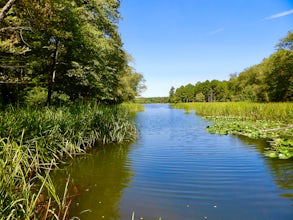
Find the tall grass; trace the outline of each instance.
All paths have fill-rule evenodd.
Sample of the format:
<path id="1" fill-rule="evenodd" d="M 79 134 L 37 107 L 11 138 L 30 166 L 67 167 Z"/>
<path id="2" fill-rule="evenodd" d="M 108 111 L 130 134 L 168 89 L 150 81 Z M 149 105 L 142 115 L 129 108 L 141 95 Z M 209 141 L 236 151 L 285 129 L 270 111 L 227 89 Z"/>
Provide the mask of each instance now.
<path id="1" fill-rule="evenodd" d="M 0 156 L 1 160 L 0 183 L 0 219 L 38 219 L 39 213 L 36 208 L 40 203 L 40 197 L 46 189 L 53 186 L 50 183 L 49 169 L 55 165 L 53 160 L 50 164 L 43 164 L 38 161 L 38 154 L 34 153 L 26 146 L 8 140 L 2 139 L 0 142 L 1 151 Z M 50 216 L 54 213 L 49 205 L 46 209 L 46 213 L 51 213 Z M 61 209 L 60 203 L 54 207 Z M 47 167 L 47 170 L 41 171 L 41 168 Z M 52 192 L 50 195 L 57 197 Z M 43 177 L 41 174 L 43 171 Z"/>
<path id="2" fill-rule="evenodd" d="M 84 153 L 86 149 L 98 142 L 105 143 L 114 142 L 131 141 L 136 138 L 136 132 L 134 124 L 129 119 L 129 111 L 120 106 L 78 105 L 70 107 L 35 109 L 20 109 L 11 107 L 2 112 L 0 116 L 0 162 L 1 166 L 0 175 L 0 219 L 65 219 L 68 211 L 67 191 L 65 189 L 64 198 L 60 199 L 55 192 L 55 188 L 50 178 L 50 171 L 60 163 L 66 157 L 72 157 L 77 154 Z"/>
<path id="3" fill-rule="evenodd" d="M 134 103 L 123 103 L 122 106 L 128 110 L 132 115 L 136 113 L 137 112 L 145 111 L 144 110 L 144 106 L 142 104 Z"/>
<path id="4" fill-rule="evenodd" d="M 67 153 L 71 154 L 73 149 L 71 145 L 75 144 L 74 151 L 80 152 L 85 148 L 92 145 L 97 141 L 101 141 L 105 143 L 111 142 L 132 141 L 135 137 L 135 128 L 133 124 L 129 119 L 129 115 L 127 110 L 120 106 L 76 105 L 69 108 L 63 107 L 55 109 L 56 108 L 34 109 L 17 109 L 11 108 L 0 114 L 0 137 L 5 137 L 20 142 L 20 139 L 26 144 L 37 142 L 45 148 L 54 153 L 54 149 L 62 149 L 63 153 Z M 118 133 L 118 136 L 113 135 Z"/>
<path id="5" fill-rule="evenodd" d="M 175 108 L 182 108 L 188 110 L 195 110 L 197 114 L 206 117 L 224 117 L 222 116 L 230 117 L 234 117 L 243 119 L 254 120 L 280 121 L 288 124 L 293 123 L 293 103 L 261 103 L 239 102 L 214 102 L 206 103 L 196 102 L 194 103 L 179 103 L 174 105 Z"/>

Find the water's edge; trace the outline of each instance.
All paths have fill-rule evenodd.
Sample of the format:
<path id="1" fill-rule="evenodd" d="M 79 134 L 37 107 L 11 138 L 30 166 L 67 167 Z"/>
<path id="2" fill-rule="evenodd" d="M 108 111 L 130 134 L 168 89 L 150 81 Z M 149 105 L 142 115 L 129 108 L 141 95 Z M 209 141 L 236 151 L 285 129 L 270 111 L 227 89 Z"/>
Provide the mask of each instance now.
<path id="1" fill-rule="evenodd" d="M 183 110 L 176 110 L 167 105 L 145 105 L 145 111 L 137 114 L 136 119 L 136 124 L 139 131 L 138 141 L 128 146 L 114 145 L 96 148 L 91 155 L 75 159 L 72 164 L 62 171 L 57 171 L 55 181 L 62 185 L 64 181 L 64 177 L 70 175 L 72 183 L 78 192 L 77 196 L 71 208 L 72 215 L 83 219 L 131 219 L 132 211 L 138 217 L 145 219 L 196 219 L 286 219 L 293 219 L 292 200 L 293 196 L 293 170 L 292 161 L 283 161 L 265 158 L 262 153 L 266 143 L 242 137 L 213 135 L 208 133 L 205 129 L 209 122 L 193 114 L 185 114 Z"/>

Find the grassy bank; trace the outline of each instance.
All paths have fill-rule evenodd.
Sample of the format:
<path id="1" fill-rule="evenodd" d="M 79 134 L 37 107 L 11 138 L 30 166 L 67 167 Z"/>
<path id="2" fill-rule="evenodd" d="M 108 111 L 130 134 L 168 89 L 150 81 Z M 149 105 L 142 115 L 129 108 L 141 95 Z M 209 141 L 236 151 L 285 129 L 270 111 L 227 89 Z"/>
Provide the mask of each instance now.
<path id="1" fill-rule="evenodd" d="M 87 148 L 92 147 L 96 142 L 105 143 L 131 141 L 136 138 L 136 130 L 134 125 L 130 119 L 129 110 L 122 106 L 77 105 L 69 107 L 33 109 L 29 108 L 25 109 L 20 109 L 11 107 L 0 113 L 0 161 L 1 165 L 0 176 L 0 219 L 66 219 L 70 200 L 67 189 L 65 189 L 63 198 L 59 198 L 55 192 L 55 188 L 50 179 L 50 171 L 67 158 L 85 152 Z"/>
<path id="2" fill-rule="evenodd" d="M 269 141 L 271 148 L 266 150 L 266 155 L 272 157 L 278 157 L 281 159 L 287 159 L 293 157 L 293 103 L 260 103 L 238 102 L 230 102 L 226 103 L 179 103 L 173 106 L 176 108 L 181 108 L 187 110 L 185 111 L 195 110 L 196 114 L 211 119 L 214 125 L 206 129 L 212 133 L 244 135 L 253 138 L 265 138 Z"/>

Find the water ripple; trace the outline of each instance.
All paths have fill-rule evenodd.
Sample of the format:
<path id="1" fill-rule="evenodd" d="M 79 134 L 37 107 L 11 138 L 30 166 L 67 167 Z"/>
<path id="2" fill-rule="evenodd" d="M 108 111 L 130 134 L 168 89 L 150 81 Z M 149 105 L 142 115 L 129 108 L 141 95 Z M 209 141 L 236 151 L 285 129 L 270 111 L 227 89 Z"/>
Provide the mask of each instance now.
<path id="1" fill-rule="evenodd" d="M 185 114 L 180 110 L 172 110 L 164 106 L 147 106 L 145 112 L 138 115 L 137 120 L 140 132 L 140 139 L 133 147 L 130 155 L 131 167 L 135 175 L 130 184 L 130 188 L 126 189 L 121 204 L 122 210 L 127 210 L 131 207 L 143 215 L 152 219 L 159 216 L 166 217 L 162 219 L 203 219 L 207 216 L 212 219 L 293 219 L 293 213 L 291 207 L 291 201 L 280 197 L 279 190 L 265 165 L 263 156 L 256 149 L 256 144 L 248 143 L 234 136 L 225 136 L 213 135 L 206 132 L 205 128 L 209 123 L 193 114 Z"/>

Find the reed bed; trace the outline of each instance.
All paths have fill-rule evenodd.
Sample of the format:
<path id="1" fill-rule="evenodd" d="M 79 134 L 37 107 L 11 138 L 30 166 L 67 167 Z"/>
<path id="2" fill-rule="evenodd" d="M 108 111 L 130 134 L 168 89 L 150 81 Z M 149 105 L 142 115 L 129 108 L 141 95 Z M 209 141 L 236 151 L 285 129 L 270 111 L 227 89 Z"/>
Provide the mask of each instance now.
<path id="1" fill-rule="evenodd" d="M 122 106 L 128 110 L 132 115 L 138 112 L 140 112 L 144 111 L 144 106 L 142 104 L 134 103 L 123 103 Z"/>
<path id="2" fill-rule="evenodd" d="M 269 142 L 271 147 L 267 150 L 265 154 L 270 157 L 277 157 L 281 159 L 287 159 L 293 157 L 293 103 L 261 103 L 239 102 L 231 102 L 221 103 L 214 102 L 210 103 L 179 103 L 174 105 L 174 108 L 180 108 L 184 109 L 188 112 L 194 110 L 199 115 L 211 119 L 214 125 L 206 129 L 212 133 L 244 135 L 253 138 L 266 138 Z"/>
<path id="3" fill-rule="evenodd" d="M 60 162 L 64 161 L 66 157 L 72 157 L 76 155 L 84 153 L 87 149 L 97 143 L 105 143 L 131 141 L 136 138 L 136 130 L 134 125 L 130 118 L 128 110 L 121 106 L 80 105 L 69 107 L 34 109 L 29 108 L 21 109 L 11 107 L 2 112 L 0 116 L 0 161 L 1 165 L 0 176 L 0 219 L 65 219 L 67 218 L 70 201 L 67 187 L 64 191 L 63 198 L 59 198 L 50 177 L 50 171 L 58 166 Z"/>
<path id="4" fill-rule="evenodd" d="M 290 124 L 293 124 L 293 103 L 262 103 L 240 102 L 210 102 L 208 103 L 197 102 L 193 103 L 179 103 L 174 105 L 175 108 L 181 108 L 187 110 L 195 110 L 197 114 L 206 117 L 228 117 L 232 118 L 232 117 L 250 120 L 254 121 L 258 120 L 273 121 L 277 121 Z"/>

